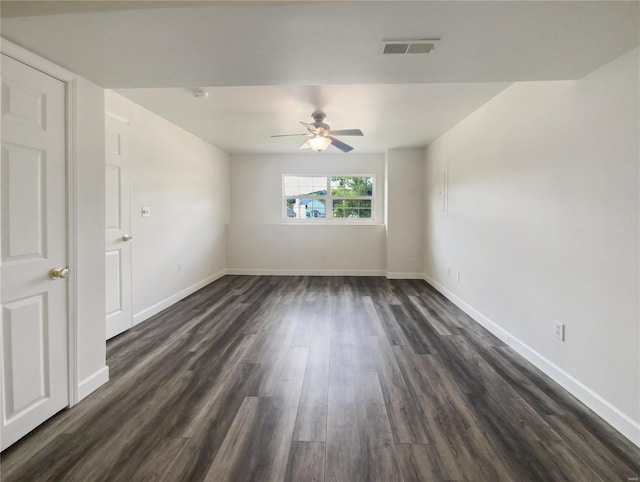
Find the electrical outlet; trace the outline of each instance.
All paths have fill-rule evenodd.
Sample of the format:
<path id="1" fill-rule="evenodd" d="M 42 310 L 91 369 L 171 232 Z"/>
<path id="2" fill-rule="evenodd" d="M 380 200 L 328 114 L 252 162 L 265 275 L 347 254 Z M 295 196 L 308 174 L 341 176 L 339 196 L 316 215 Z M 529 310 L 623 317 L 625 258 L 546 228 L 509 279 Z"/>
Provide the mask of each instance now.
<path id="1" fill-rule="evenodd" d="M 182 267 L 183 267 L 181 263 L 180 262 L 177 266 L 177 272 L 180 273 L 182 272 Z"/>
<path id="2" fill-rule="evenodd" d="M 449 266 L 448 271 L 448 276 L 450 279 L 451 275 L 451 269 Z"/>
<path id="3" fill-rule="evenodd" d="M 457 271 L 457 283 L 459 284 L 461 280 L 461 275 L 460 271 Z"/>
<path id="4" fill-rule="evenodd" d="M 556 321 L 555 324 L 554 329 L 554 333 L 555 337 L 561 341 L 565 341 L 565 326 L 563 323 Z"/>

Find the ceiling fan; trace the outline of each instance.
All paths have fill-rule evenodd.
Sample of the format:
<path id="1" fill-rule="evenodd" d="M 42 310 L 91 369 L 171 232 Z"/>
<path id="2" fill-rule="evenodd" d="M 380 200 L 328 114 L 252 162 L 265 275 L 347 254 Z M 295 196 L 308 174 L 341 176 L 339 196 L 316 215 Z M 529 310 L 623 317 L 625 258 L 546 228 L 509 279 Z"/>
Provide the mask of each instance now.
<path id="1" fill-rule="evenodd" d="M 273 137 L 305 136 L 309 138 L 299 149 L 312 149 L 318 152 L 322 152 L 331 145 L 346 153 L 354 149 L 353 147 L 335 138 L 335 136 L 364 136 L 363 132 L 359 129 L 331 130 L 330 126 L 323 122 L 326 116 L 323 112 L 317 111 L 312 114 L 313 123 L 299 122 L 307 128 L 309 133 L 281 135 L 273 135 Z"/>

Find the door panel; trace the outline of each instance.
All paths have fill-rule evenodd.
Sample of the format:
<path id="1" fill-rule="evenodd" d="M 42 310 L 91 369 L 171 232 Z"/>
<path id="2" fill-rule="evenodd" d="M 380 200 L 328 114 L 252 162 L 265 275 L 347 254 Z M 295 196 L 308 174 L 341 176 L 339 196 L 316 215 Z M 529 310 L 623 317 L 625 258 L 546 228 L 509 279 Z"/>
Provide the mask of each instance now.
<path id="1" fill-rule="evenodd" d="M 0 186 L 0 207 L 2 218 L 0 281 L 1 285 L 2 321 L 0 328 L 1 394 L 0 398 L 1 448 L 5 448 L 68 405 L 68 316 L 66 279 L 52 280 L 48 272 L 55 267 L 66 267 L 67 261 L 65 107 L 65 87 L 63 83 L 2 54 L 2 120 Z"/>
<path id="2" fill-rule="evenodd" d="M 106 278 L 111 281 L 107 284 L 106 301 L 106 311 L 107 317 L 122 312 L 123 308 L 121 292 L 122 280 L 122 273 L 121 258 L 120 254 L 121 250 L 114 250 L 106 253 Z"/>
<path id="3" fill-rule="evenodd" d="M 46 130 L 44 123 L 46 116 L 45 111 L 47 94 L 39 90 L 33 88 L 18 81 L 6 78 L 2 84 L 2 114 L 3 120 L 12 121 L 40 130 Z"/>
<path id="4" fill-rule="evenodd" d="M 105 170 L 106 198 L 106 229 L 117 229 L 122 231 L 121 212 L 120 200 L 121 196 L 121 183 L 120 185 L 121 171 L 120 166 L 107 165 Z"/>
<path id="5" fill-rule="evenodd" d="M 7 262 L 14 261 L 21 258 L 46 258 L 46 241 L 45 236 L 46 228 L 43 224 L 43 201 L 44 181 L 46 177 L 45 153 L 38 149 L 31 149 L 14 145 L 2 145 L 3 165 L 3 178 L 12 179 L 5 192 L 8 215 L 6 219 L 7 225 L 3 232 L 7 238 L 3 246 L 3 259 Z"/>
<path id="6" fill-rule="evenodd" d="M 108 339 L 132 327 L 131 270 L 131 244 L 135 241 L 125 241 L 123 236 L 131 234 L 130 204 L 129 151 L 129 138 L 128 125 L 107 115 L 105 123 L 105 146 L 106 150 L 105 181 L 106 252 L 105 256 L 106 274 L 106 334 Z"/>
<path id="7" fill-rule="evenodd" d="M 3 319 L 6 342 L 3 362 L 7 381 L 6 402 L 6 419 L 11 420 L 35 405 L 45 401 L 51 392 L 44 350 L 32 350 L 31 344 L 35 342 L 41 346 L 48 346 L 46 328 L 49 323 L 47 319 L 46 294 L 39 294 L 11 303 L 5 304 Z M 14 381 L 24 379 L 20 384 Z"/>

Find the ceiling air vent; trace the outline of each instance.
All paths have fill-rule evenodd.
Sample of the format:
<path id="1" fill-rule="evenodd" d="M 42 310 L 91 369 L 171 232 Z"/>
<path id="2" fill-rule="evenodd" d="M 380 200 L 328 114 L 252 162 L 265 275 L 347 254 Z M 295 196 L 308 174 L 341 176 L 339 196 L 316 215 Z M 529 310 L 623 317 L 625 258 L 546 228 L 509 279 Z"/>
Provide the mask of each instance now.
<path id="1" fill-rule="evenodd" d="M 440 39 L 416 39 L 414 40 L 383 40 L 382 55 L 404 54 L 429 54 L 436 46 L 439 43 Z"/>

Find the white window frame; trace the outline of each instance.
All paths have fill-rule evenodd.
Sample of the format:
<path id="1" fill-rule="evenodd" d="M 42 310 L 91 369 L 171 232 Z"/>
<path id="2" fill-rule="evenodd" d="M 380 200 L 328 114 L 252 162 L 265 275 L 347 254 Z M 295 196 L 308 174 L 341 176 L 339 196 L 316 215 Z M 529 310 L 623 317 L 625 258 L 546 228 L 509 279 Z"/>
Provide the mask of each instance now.
<path id="1" fill-rule="evenodd" d="M 286 223 L 337 224 L 376 224 L 375 200 L 377 195 L 376 175 L 372 174 L 332 174 L 286 173 L 282 175 L 282 184 L 281 189 L 282 197 L 281 201 L 282 209 L 282 216 Z M 325 199 L 325 218 L 311 218 L 288 217 L 287 208 L 287 199 L 302 197 L 298 195 L 285 195 L 285 177 L 322 177 L 326 179 L 326 192 L 328 193 L 324 196 L 312 196 L 304 195 L 305 199 Z M 364 177 L 372 179 L 372 196 L 331 196 L 331 177 Z M 337 218 L 333 217 L 333 201 L 342 199 L 353 200 L 371 200 L 371 218 Z"/>

